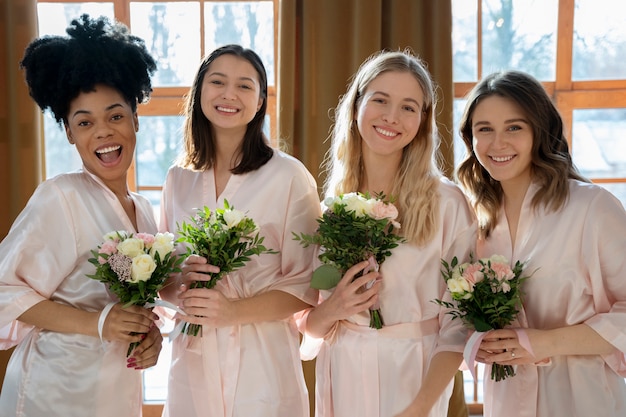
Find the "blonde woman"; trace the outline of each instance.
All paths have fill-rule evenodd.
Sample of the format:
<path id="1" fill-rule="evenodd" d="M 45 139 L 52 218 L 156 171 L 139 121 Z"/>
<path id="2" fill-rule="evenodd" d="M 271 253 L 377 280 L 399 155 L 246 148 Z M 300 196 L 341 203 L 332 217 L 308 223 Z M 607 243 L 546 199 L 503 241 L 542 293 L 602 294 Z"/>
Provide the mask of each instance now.
<path id="1" fill-rule="evenodd" d="M 333 291 L 321 291 L 319 304 L 304 315 L 300 327 L 306 336 L 301 351 L 305 359 L 317 356 L 316 416 L 352 417 L 425 416 L 445 416 L 452 387 L 452 380 L 460 364 L 466 333 L 459 321 L 454 321 L 432 300 L 444 297 L 446 286 L 440 272 L 442 258 L 467 257 L 475 238 L 475 228 L 471 211 L 460 189 L 444 178 L 436 163 L 438 137 L 435 119 L 436 98 L 434 85 L 422 61 L 409 52 L 378 52 L 362 64 L 336 109 L 330 149 L 326 164 L 328 175 L 325 187 L 326 197 L 355 191 L 392 196 L 399 211 L 400 232 L 406 240 L 383 263 L 379 272 L 371 272 L 353 281 L 354 276 L 366 267 L 367 261 L 353 266 Z M 369 328 L 368 308 L 379 303 L 386 325 L 380 330 Z M 369 290 L 363 285 L 375 279 L 375 283 Z"/>

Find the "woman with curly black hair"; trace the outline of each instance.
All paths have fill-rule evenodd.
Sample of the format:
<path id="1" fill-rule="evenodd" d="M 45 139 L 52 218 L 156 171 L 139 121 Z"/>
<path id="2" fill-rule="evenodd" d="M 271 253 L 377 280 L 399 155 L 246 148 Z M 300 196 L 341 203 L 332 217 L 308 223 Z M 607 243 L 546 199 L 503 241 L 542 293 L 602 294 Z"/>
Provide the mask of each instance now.
<path id="1" fill-rule="evenodd" d="M 0 246 L 0 348 L 6 349 L 17 345 L 8 366 L 0 397 L 0 416 L 141 416 L 141 369 L 154 366 L 161 348 L 162 338 L 154 323 L 156 316 L 150 310 L 136 306 L 123 308 L 101 282 L 86 277 L 95 270 L 88 260 L 107 232 L 118 230 L 155 233 L 157 229 L 149 200 L 127 190 L 127 173 L 133 158 L 138 127 L 137 104 L 147 101 L 152 90 L 150 77 L 156 69 L 155 62 L 146 49 L 143 40 L 131 35 L 124 25 L 101 18 L 93 19 L 84 14 L 67 28 L 67 36 L 46 36 L 36 39 L 27 47 L 21 64 L 32 97 L 43 110 L 49 110 L 65 130 L 69 143 L 75 145 L 84 165 L 81 170 L 57 176 L 41 183 Z M 126 359 L 126 350 L 130 342 L 142 342 Z"/>

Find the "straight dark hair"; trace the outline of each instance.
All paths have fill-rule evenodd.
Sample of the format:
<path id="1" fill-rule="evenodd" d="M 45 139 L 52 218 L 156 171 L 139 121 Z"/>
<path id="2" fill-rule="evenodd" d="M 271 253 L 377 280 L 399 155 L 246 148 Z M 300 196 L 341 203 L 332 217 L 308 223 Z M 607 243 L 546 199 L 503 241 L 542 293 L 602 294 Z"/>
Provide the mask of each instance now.
<path id="1" fill-rule="evenodd" d="M 230 171 L 234 174 L 242 174 L 253 171 L 261 167 L 271 159 L 273 152 L 268 139 L 263 131 L 267 107 L 267 77 L 265 68 L 260 58 L 254 51 L 235 44 L 231 44 L 220 47 L 204 58 L 201 63 L 190 91 L 186 98 L 184 111 L 185 119 L 183 135 L 183 152 L 176 163 L 181 167 L 199 171 L 210 169 L 215 164 L 216 156 L 216 147 L 213 126 L 203 113 L 201 107 L 201 91 L 204 78 L 212 62 L 221 56 L 229 54 L 245 59 L 252 65 L 258 74 L 260 87 L 260 96 L 263 102 L 252 121 L 248 124 L 238 156 L 239 163 Z"/>

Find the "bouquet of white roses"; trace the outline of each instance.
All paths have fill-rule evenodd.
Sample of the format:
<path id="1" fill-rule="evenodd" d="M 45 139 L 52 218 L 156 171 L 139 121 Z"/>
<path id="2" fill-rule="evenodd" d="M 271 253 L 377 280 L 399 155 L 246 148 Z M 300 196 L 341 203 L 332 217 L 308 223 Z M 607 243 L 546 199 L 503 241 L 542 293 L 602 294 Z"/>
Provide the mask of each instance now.
<path id="1" fill-rule="evenodd" d="M 114 231 L 106 234 L 103 238 L 103 242 L 97 249 L 90 251 L 94 257 L 87 260 L 96 267 L 96 273 L 87 277 L 106 283 L 111 292 L 116 295 L 124 306 L 135 305 L 143 306 L 154 303 L 170 274 L 174 272 L 179 272 L 182 259 L 173 254 L 175 245 L 173 233 L 158 233 L 154 235 L 146 233 L 138 233 L 134 235 L 125 231 Z M 135 342 L 130 344 L 127 353 L 127 357 L 139 343 Z"/>
<path id="2" fill-rule="evenodd" d="M 276 254 L 277 252 L 266 248 L 263 244 L 264 237 L 258 235 L 259 229 L 253 220 L 240 211 L 234 209 L 225 199 L 223 208 L 214 210 L 207 207 L 198 210 L 196 215 L 191 217 L 191 223 L 183 222 L 178 231 L 179 237 L 178 242 L 188 243 L 187 254 L 195 254 L 206 258 L 209 264 L 219 267 L 221 272 L 211 274 L 210 280 L 204 281 L 198 281 L 191 284 L 190 288 L 214 288 L 216 284 L 223 276 L 244 266 L 249 261 L 251 256 L 266 253 Z M 195 336 L 202 330 L 202 325 L 186 323 L 182 331 Z"/>
<path id="3" fill-rule="evenodd" d="M 396 220 L 398 213 L 397 209 L 392 203 L 384 201 L 383 194 L 371 199 L 368 194 L 351 193 L 327 198 L 323 202 L 327 208 L 318 220 L 318 229 L 314 235 L 298 234 L 294 233 L 294 239 L 306 247 L 312 244 L 319 245 L 321 249 L 318 258 L 323 264 L 314 271 L 310 286 L 319 289 L 327 289 L 334 288 L 348 269 L 361 261 L 371 259 L 376 270 L 399 243 L 405 241 L 402 237 L 394 233 L 394 229 L 399 229 L 400 225 Z M 370 327 L 378 329 L 383 328 L 384 322 L 379 308 L 371 308 L 370 313 Z"/>
<path id="4" fill-rule="evenodd" d="M 471 328 L 479 332 L 484 332 L 495 329 L 502 329 L 513 322 L 522 305 L 521 283 L 529 277 L 522 275 L 525 264 L 519 261 L 511 268 L 508 258 L 499 255 L 493 256 L 473 262 L 471 258 L 469 263 L 458 264 L 458 260 L 455 256 L 449 264 L 442 259 L 443 268 L 442 273 L 453 301 L 452 303 L 439 300 L 434 301 L 439 304 L 452 309 L 449 313 L 455 317 L 460 319 Z M 491 379 L 499 381 L 515 374 L 514 368 L 510 365 L 493 364 L 491 370 Z"/>

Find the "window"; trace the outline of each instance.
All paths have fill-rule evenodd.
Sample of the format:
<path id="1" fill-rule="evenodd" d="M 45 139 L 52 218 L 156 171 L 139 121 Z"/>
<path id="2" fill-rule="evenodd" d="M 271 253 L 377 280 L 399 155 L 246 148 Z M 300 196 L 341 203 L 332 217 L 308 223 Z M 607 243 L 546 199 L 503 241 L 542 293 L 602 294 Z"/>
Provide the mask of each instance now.
<path id="1" fill-rule="evenodd" d="M 626 110 L 626 67 L 622 64 L 626 59 L 626 30 L 621 16 L 613 11 L 614 1 L 610 0 L 452 0 L 453 24 L 453 44 L 455 163 L 464 157 L 464 145 L 458 134 L 459 120 L 465 104 L 464 96 L 482 76 L 500 69 L 517 69 L 531 73 L 542 82 L 559 109 L 565 121 L 573 160 L 583 175 L 607 188 L 626 205 Z M 475 383 L 466 371 L 465 386 L 471 413 L 482 413 L 482 381 Z"/>
<path id="2" fill-rule="evenodd" d="M 167 172 L 181 148 L 182 111 L 184 96 L 189 90 L 202 57 L 219 46 L 230 43 L 237 43 L 255 50 L 263 60 L 268 74 L 268 119 L 266 125 L 268 137 L 275 138 L 276 115 L 275 64 L 276 0 L 221 1 L 201 0 L 171 0 L 167 1 L 125 0 L 92 1 L 66 0 L 38 0 L 39 35 L 65 35 L 65 30 L 71 20 L 85 13 L 95 16 L 103 15 L 126 24 L 134 34 L 144 39 L 147 47 L 157 61 L 157 71 L 153 78 L 153 94 L 149 103 L 138 107 L 140 129 L 138 134 L 135 160 L 129 176 L 129 187 L 151 199 L 158 217 L 161 189 Z M 45 167 L 46 178 L 80 167 L 82 163 L 77 153 L 67 142 L 64 131 L 47 112 L 44 117 Z M 165 399 L 171 347 L 166 334 L 172 327 L 170 322 L 164 329 L 165 339 L 158 366 L 144 371 L 144 417 L 160 416 L 161 406 L 152 403 L 162 403 Z"/>

